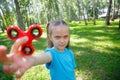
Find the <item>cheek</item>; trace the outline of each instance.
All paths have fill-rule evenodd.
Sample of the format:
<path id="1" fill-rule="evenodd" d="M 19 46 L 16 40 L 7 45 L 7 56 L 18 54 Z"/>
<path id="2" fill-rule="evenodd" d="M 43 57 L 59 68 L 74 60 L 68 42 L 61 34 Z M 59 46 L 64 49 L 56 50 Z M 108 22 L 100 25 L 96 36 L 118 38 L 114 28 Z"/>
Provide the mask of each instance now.
<path id="1" fill-rule="evenodd" d="M 57 44 L 61 41 L 60 40 L 56 40 L 55 38 L 54 43 Z"/>
<path id="2" fill-rule="evenodd" d="M 69 37 L 64 40 L 67 42 L 71 39 Z"/>
<path id="3" fill-rule="evenodd" d="M 54 45 L 55 44 L 59 41 L 53 38 L 50 39 Z"/>
<path id="4" fill-rule="evenodd" d="M 70 39 L 66 40 L 66 44 L 68 44 L 69 40 Z"/>

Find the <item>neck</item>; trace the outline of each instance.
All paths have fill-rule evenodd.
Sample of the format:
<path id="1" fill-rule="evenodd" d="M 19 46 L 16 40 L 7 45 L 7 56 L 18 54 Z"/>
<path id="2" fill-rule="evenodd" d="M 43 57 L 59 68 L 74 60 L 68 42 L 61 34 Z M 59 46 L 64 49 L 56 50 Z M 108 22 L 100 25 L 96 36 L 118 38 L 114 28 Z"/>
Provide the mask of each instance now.
<path id="1" fill-rule="evenodd" d="M 54 49 L 60 52 L 64 52 L 64 49 L 58 49 L 54 47 L 53 46 Z"/>

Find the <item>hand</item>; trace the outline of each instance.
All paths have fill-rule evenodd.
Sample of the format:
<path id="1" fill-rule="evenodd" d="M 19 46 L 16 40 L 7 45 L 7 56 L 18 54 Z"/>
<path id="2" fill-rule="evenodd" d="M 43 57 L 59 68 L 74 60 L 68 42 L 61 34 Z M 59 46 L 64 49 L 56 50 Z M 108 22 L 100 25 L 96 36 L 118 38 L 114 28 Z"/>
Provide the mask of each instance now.
<path id="1" fill-rule="evenodd" d="M 21 38 L 15 41 L 15 42 L 12 46 L 11 50 L 9 54 L 6 54 L 7 52 L 6 48 L 7 49 L 5 46 L 0 46 L 0 62 L 4 63 L 3 69 L 5 73 L 10 74 L 14 73 L 15 71 L 16 73 L 16 78 L 20 78 L 25 72 L 25 71 L 31 67 L 34 63 L 34 58 L 33 60 L 32 56 L 24 56 L 19 53 L 19 51 L 18 51 L 20 46 L 28 40 L 28 38 L 26 37 L 22 37 L 24 38 Z M 11 65 L 8 65 L 9 62 Z"/>

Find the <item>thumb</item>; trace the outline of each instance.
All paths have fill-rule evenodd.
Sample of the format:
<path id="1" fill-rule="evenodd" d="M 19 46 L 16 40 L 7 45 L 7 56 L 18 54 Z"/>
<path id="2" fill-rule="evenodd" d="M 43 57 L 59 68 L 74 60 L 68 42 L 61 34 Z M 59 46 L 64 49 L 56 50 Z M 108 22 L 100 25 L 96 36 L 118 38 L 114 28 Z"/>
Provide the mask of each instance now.
<path id="1" fill-rule="evenodd" d="M 28 41 L 28 37 L 26 36 L 21 38 L 20 38 L 16 40 L 14 44 L 12 46 L 10 53 L 17 53 L 20 46 L 23 44 Z"/>
<path id="2" fill-rule="evenodd" d="M 16 73 L 16 78 L 18 78 L 22 77 L 22 76 L 25 72 L 27 69 L 23 68 L 19 68 L 21 69 L 17 71 L 19 72 Z"/>

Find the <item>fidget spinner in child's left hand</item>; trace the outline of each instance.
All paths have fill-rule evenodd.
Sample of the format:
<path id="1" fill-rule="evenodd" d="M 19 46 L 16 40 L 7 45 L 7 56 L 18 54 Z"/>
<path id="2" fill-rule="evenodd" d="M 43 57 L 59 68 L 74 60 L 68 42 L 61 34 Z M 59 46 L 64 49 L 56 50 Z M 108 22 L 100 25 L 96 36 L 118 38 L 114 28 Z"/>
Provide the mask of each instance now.
<path id="1" fill-rule="evenodd" d="M 42 30 L 41 26 L 37 24 L 32 24 L 34 25 L 29 26 L 28 30 L 26 31 L 21 30 L 19 27 L 15 26 L 9 26 L 7 29 L 7 35 L 9 39 L 13 40 L 17 40 L 19 38 L 26 36 L 28 37 L 28 41 L 22 45 L 21 46 L 19 50 L 21 54 L 25 55 L 26 56 L 32 55 L 34 51 L 34 48 L 32 44 L 32 40 L 35 39 L 40 38 L 42 34 Z"/>

